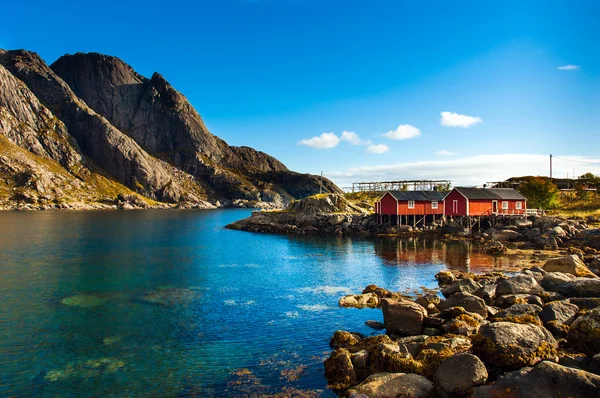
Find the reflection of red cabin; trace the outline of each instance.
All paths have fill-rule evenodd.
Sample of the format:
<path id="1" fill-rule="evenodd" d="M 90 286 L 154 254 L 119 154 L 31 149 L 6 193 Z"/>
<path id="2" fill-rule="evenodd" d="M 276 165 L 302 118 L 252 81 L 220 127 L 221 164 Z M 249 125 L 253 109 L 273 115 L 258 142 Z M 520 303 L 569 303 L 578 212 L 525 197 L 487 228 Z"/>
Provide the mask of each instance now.
<path id="1" fill-rule="evenodd" d="M 479 216 L 499 214 L 508 215 L 517 215 L 526 213 L 526 198 L 515 190 L 511 188 L 474 188 L 456 187 L 444 197 L 444 215 L 449 216 Z"/>

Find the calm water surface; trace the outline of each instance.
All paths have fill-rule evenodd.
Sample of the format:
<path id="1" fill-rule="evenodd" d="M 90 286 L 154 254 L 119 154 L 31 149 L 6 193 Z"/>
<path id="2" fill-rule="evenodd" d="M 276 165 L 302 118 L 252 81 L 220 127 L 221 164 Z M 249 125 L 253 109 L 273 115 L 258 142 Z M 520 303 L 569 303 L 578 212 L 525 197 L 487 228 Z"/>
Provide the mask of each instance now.
<path id="1" fill-rule="evenodd" d="M 337 328 L 373 334 L 363 323 L 367 319 L 382 320 L 381 310 L 338 309 L 337 302 L 341 295 L 359 292 L 371 282 L 396 291 L 436 287 L 434 273 L 448 267 L 483 271 L 495 265 L 492 258 L 482 255 L 470 243 L 396 239 L 362 240 L 327 238 L 298 238 L 225 230 L 224 225 L 249 215 L 250 210 L 204 211 L 170 211 L 60 212 L 0 213 L 0 396 L 245 396 L 249 394 L 274 394 L 286 387 L 317 391 L 319 395 L 328 396 L 322 362 L 329 352 L 328 340 Z"/>

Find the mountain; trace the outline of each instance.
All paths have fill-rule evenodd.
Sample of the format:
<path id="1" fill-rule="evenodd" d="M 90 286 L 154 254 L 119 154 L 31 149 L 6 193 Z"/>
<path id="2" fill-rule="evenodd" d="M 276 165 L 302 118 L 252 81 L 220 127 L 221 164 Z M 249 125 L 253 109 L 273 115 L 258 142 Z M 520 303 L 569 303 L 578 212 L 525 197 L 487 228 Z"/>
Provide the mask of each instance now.
<path id="1" fill-rule="evenodd" d="M 260 203 L 277 207 L 320 191 L 338 193 L 340 189 L 330 181 L 317 176 L 292 172 L 276 159 L 252 148 L 231 146 L 209 132 L 200 116 L 183 95 L 173 88 L 158 72 L 149 79 L 140 75 L 120 59 L 96 53 L 65 55 L 49 66 L 35 53 L 23 50 L 11 51 L 0 50 L 0 144 L 3 150 L 0 159 L 0 206 L 13 207 L 19 203 L 45 208 L 71 204 L 98 207 L 113 205 L 124 198 L 139 204 L 156 205 L 163 203 L 205 207 L 232 203 L 250 205 Z"/>

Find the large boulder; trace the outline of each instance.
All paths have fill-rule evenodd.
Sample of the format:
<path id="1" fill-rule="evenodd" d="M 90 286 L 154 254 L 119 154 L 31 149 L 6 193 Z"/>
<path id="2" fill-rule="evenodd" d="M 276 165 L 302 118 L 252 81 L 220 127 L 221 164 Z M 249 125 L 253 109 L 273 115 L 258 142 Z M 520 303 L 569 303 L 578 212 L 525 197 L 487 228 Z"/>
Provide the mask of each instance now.
<path id="1" fill-rule="evenodd" d="M 600 308 L 596 308 L 581 316 L 574 321 L 570 326 L 567 338 L 572 347 L 585 353 L 592 356 L 600 353 Z"/>
<path id="2" fill-rule="evenodd" d="M 498 296 L 514 294 L 534 294 L 543 290 L 543 289 L 537 282 L 535 278 L 529 275 L 523 274 L 518 274 L 516 276 L 502 280 L 498 284 L 496 291 L 496 295 Z"/>
<path id="3" fill-rule="evenodd" d="M 578 278 L 571 281 L 561 285 L 556 288 L 557 292 L 566 297 L 600 297 L 600 278 L 593 279 L 587 278 Z"/>
<path id="4" fill-rule="evenodd" d="M 472 398 L 507 397 L 514 398 L 537 398 L 560 397 L 598 397 L 600 389 L 600 376 L 584 371 L 563 366 L 547 361 L 543 361 L 534 368 L 528 367 L 502 375 L 495 383 L 475 388 Z"/>
<path id="5" fill-rule="evenodd" d="M 352 398 L 374 397 L 381 398 L 394 398 L 398 397 L 407 398 L 429 398 L 433 396 L 435 392 L 435 387 L 433 383 L 423 376 L 415 374 L 401 373 L 392 373 L 382 372 L 370 376 L 360 384 L 348 391 L 348 396 Z"/>
<path id="6" fill-rule="evenodd" d="M 376 294 L 372 293 L 365 293 L 367 294 L 353 295 L 348 295 L 340 298 L 339 302 L 339 306 L 343 307 L 364 308 L 366 307 L 371 308 L 377 308 L 380 303 L 380 299 Z"/>
<path id="7" fill-rule="evenodd" d="M 324 361 L 325 371 L 325 376 L 329 385 L 334 391 L 346 389 L 357 383 L 356 375 L 349 351 L 344 348 L 340 348 L 335 350 L 334 350 L 330 357 Z"/>
<path id="8" fill-rule="evenodd" d="M 355 333 L 344 331 L 339 330 L 335 332 L 333 336 L 330 340 L 330 347 L 335 349 L 340 348 L 345 348 L 350 350 L 362 341 L 364 337 L 358 333 Z"/>
<path id="9" fill-rule="evenodd" d="M 435 374 L 434 379 L 439 395 L 443 396 L 463 396 L 468 394 L 474 387 L 485 384 L 488 374 L 486 367 L 478 357 L 468 353 L 460 353 L 445 359 L 439 366 Z"/>
<path id="10" fill-rule="evenodd" d="M 487 310 L 485 301 L 479 297 L 473 295 L 468 293 L 464 293 L 456 293 L 451 296 L 447 299 L 442 301 L 438 304 L 438 309 L 443 310 L 448 309 L 452 307 L 463 307 L 466 311 L 478 314 L 484 317 L 487 317 Z"/>
<path id="11" fill-rule="evenodd" d="M 386 298 L 382 300 L 382 309 L 385 327 L 387 334 L 406 335 L 417 335 L 422 333 L 423 329 L 423 320 L 427 315 L 427 311 L 420 305 L 408 300 Z"/>
<path id="12" fill-rule="evenodd" d="M 548 260 L 543 267 L 544 270 L 548 272 L 559 272 L 571 274 L 580 277 L 590 277 L 595 278 L 596 276 L 590 271 L 582 260 L 576 255 L 570 255 L 568 256 L 551 259 Z"/>
<path id="13" fill-rule="evenodd" d="M 521 367 L 534 365 L 542 360 L 555 357 L 558 344 L 550 332 L 542 327 L 531 324 L 520 324 L 509 322 L 497 322 L 484 325 L 480 328 L 480 333 L 472 337 L 473 347 L 473 352 L 479 356 L 485 361 L 502 368 L 516 369 Z"/>
<path id="14" fill-rule="evenodd" d="M 499 241 L 512 241 L 516 240 L 520 237 L 519 233 L 513 230 L 507 229 L 502 229 L 504 230 L 494 231 L 492 235 L 492 238 Z"/>
<path id="15" fill-rule="evenodd" d="M 496 298 L 494 302 L 494 306 L 501 308 L 506 308 L 511 306 L 515 304 L 535 304 L 541 306 L 545 305 L 543 301 L 540 297 L 536 295 L 524 294 L 511 294 L 509 295 L 503 295 Z"/>

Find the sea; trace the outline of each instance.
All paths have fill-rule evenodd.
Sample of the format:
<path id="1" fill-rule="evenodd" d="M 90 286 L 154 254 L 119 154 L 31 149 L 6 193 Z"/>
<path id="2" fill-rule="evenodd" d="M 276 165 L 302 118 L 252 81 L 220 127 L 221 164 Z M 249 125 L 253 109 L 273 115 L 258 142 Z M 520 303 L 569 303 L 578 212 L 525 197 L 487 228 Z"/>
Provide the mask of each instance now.
<path id="1" fill-rule="evenodd" d="M 329 340 L 336 330 L 347 330 L 369 335 L 381 333 L 364 325 L 367 320 L 383 321 L 381 310 L 340 308 L 337 301 L 344 295 L 360 293 L 369 283 L 413 295 L 438 287 L 434 275 L 445 268 L 482 272 L 502 266 L 501 260 L 482 254 L 476 243 L 419 238 L 412 239 L 284 236 L 228 230 L 225 225 L 250 215 L 252 210 L 234 210 L 181 210 L 2 212 L 0 216 L 0 397 L 126 397 L 333 396 L 326 383 L 323 362 L 330 352 Z"/>

